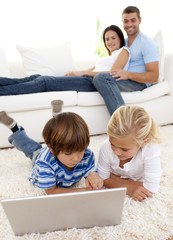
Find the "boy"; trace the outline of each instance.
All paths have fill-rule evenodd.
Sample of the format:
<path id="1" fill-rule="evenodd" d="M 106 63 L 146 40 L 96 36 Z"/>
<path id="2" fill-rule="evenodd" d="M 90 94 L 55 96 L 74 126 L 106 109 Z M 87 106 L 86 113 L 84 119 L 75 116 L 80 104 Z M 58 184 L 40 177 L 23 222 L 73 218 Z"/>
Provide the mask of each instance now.
<path id="1" fill-rule="evenodd" d="M 24 154 L 32 160 L 33 168 L 29 180 L 36 186 L 45 190 L 46 194 L 54 194 L 89 190 L 93 189 L 94 190 L 102 188 L 103 184 L 103 179 L 96 173 L 94 153 L 86 147 L 90 144 L 88 127 L 84 120 L 77 114 L 68 112 L 60 113 L 63 102 L 59 100 L 51 102 L 54 117 L 47 122 L 43 130 L 43 137 L 48 147 L 42 148 L 41 144 L 40 144 L 29 138 L 26 134 L 24 129 L 15 122 L 15 120 L 8 116 L 5 111 L 0 112 L 0 122 L 2 123 L 11 129 L 13 133 L 9 138 L 9 142 L 15 146 L 19 150 L 24 152 Z M 86 188 L 74 189 L 68 189 L 74 184 L 80 181 L 82 177 L 86 178 Z"/>

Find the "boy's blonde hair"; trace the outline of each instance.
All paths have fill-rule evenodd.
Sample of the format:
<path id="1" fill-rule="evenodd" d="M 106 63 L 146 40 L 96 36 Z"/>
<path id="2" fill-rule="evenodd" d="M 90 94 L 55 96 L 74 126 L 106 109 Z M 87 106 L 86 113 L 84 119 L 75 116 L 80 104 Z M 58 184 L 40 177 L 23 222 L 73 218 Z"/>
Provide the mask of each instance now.
<path id="1" fill-rule="evenodd" d="M 88 147 L 90 140 L 88 127 L 85 121 L 78 115 L 72 112 L 65 112 L 57 115 L 49 120 L 46 124 L 43 130 L 42 134 L 46 144 L 52 149 L 55 156 L 56 156 L 61 152 L 67 152 L 69 153 L 80 152 L 84 150 Z"/>
<path id="2" fill-rule="evenodd" d="M 121 138 L 126 136 L 134 132 L 134 141 L 140 146 L 147 137 L 150 141 L 156 142 L 160 142 L 160 138 L 158 136 L 158 129 L 155 122 L 143 108 L 138 106 L 121 106 L 114 112 L 108 124 L 107 134 L 111 137 L 116 138 Z"/>

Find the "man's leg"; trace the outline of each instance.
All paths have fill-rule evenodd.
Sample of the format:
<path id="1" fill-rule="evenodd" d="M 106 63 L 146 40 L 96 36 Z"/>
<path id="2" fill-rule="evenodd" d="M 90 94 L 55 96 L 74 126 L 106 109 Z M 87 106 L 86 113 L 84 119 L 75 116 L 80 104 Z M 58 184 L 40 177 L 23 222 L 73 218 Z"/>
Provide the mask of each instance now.
<path id="1" fill-rule="evenodd" d="M 115 81 L 116 80 L 112 78 L 109 73 L 103 73 L 101 74 L 97 74 L 93 79 L 93 83 L 96 88 L 100 94 L 101 94 L 104 99 L 106 105 L 111 116 L 116 109 L 122 105 L 124 105 L 124 101 L 122 97 L 119 89 Z"/>
<path id="2" fill-rule="evenodd" d="M 116 79 L 111 77 L 112 76 L 108 73 L 100 73 L 102 74 L 97 74 L 93 79 L 93 83 L 96 88 L 102 96 L 104 99 L 106 105 L 110 114 L 112 115 L 115 110 L 122 105 L 126 104 L 125 103 L 122 97 L 121 92 L 127 92 L 140 91 L 147 87 L 145 86 L 147 85 L 139 83 L 129 80 L 124 80 L 116 81 Z"/>

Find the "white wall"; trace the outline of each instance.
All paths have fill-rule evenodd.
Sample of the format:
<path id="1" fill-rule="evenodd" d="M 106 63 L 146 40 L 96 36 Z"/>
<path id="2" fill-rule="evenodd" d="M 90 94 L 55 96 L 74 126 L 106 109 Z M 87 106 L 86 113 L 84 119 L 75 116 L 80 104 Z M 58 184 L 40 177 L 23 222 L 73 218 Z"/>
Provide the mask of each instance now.
<path id="1" fill-rule="evenodd" d="M 173 52 L 173 48 L 171 34 L 171 19 L 172 9 L 170 0 L 159 1 L 153 0 L 106 0 L 108 1 L 102 0 L 0 0 L 0 26 L 1 32 L 0 47 L 6 47 L 8 50 L 8 57 L 12 58 L 17 56 L 16 44 L 39 45 L 37 44 L 45 45 L 66 40 L 72 41 L 73 51 L 76 58 L 85 57 L 93 55 L 95 47 L 96 27 L 97 16 L 100 16 L 103 29 L 111 24 L 116 24 L 122 28 L 121 16 L 123 9 L 129 5 L 136 5 L 141 11 L 142 20 L 141 27 L 141 31 L 152 37 L 160 28 L 164 35 L 165 52 Z"/>

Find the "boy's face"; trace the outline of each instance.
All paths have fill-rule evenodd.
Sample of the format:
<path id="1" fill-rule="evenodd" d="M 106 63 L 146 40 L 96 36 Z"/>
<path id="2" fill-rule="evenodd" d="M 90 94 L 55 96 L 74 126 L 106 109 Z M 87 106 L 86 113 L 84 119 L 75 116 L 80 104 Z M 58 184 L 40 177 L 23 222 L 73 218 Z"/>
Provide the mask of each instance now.
<path id="1" fill-rule="evenodd" d="M 120 138 L 117 138 L 109 137 L 110 145 L 111 143 L 111 148 L 115 154 L 116 154 L 121 161 L 130 160 L 133 158 L 133 157 L 138 151 L 140 147 L 136 142 L 134 142 L 133 134 L 129 134 L 128 136 Z"/>
<path id="2" fill-rule="evenodd" d="M 60 152 L 57 157 L 61 163 L 65 166 L 66 169 L 67 167 L 67 170 L 72 170 L 79 161 L 81 161 L 81 160 L 83 157 L 85 150 L 84 151 L 72 153 L 64 152 Z"/>

